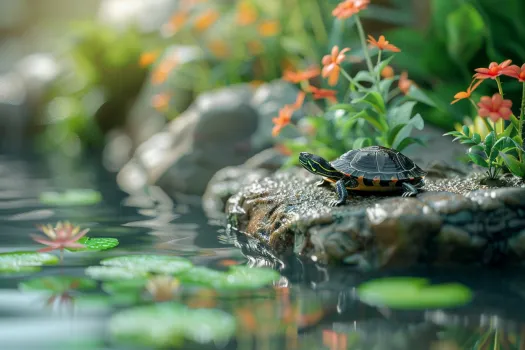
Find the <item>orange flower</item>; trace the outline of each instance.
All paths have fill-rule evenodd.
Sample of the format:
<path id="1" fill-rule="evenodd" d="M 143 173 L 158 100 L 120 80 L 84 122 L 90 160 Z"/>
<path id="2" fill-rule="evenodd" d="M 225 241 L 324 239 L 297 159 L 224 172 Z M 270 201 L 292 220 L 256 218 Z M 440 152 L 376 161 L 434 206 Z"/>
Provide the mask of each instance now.
<path id="1" fill-rule="evenodd" d="M 163 33 L 167 35 L 172 35 L 179 31 L 186 23 L 188 18 L 188 12 L 186 11 L 182 11 L 175 13 L 170 19 L 163 27 Z"/>
<path id="2" fill-rule="evenodd" d="M 337 5 L 337 7 L 332 11 L 332 15 L 340 19 L 345 19 L 350 17 L 355 14 L 359 13 L 362 10 L 366 9 L 370 1 L 371 0 L 345 0 Z"/>
<path id="3" fill-rule="evenodd" d="M 159 55 L 159 51 L 149 51 L 151 52 L 146 52 L 141 54 L 139 61 L 139 63 L 140 67 L 144 67 L 142 68 L 149 66 L 155 62 Z"/>
<path id="4" fill-rule="evenodd" d="M 237 23 L 242 26 L 250 25 L 250 24 L 254 23 L 257 19 L 257 12 L 254 5 L 249 1 L 241 1 L 238 6 L 237 19 Z"/>
<path id="5" fill-rule="evenodd" d="M 38 229 L 45 234 L 48 238 L 35 235 L 31 235 L 32 239 L 39 243 L 49 246 L 38 251 L 41 252 L 47 252 L 58 249 L 62 253 L 65 248 L 73 248 L 77 249 L 86 247 L 78 242 L 81 238 L 85 236 L 89 229 L 85 229 L 80 232 L 80 227 L 73 225 L 68 222 L 63 223 L 59 221 L 54 228 L 50 225 L 43 226 L 39 226 Z"/>
<path id="6" fill-rule="evenodd" d="M 484 79 L 494 79 L 502 74 L 502 70 L 507 67 L 509 66 L 512 61 L 510 59 L 498 64 L 495 62 L 490 63 L 489 67 L 487 68 L 479 68 L 474 70 L 477 72 L 474 76 L 474 78 L 483 80 Z"/>
<path id="7" fill-rule="evenodd" d="M 166 112 L 169 106 L 170 96 L 168 93 L 161 93 L 153 96 L 151 101 L 152 105 L 157 111 L 162 112 Z"/>
<path id="8" fill-rule="evenodd" d="M 222 40 L 216 39 L 217 40 L 213 40 L 208 43 L 208 49 L 218 58 L 222 58 L 222 59 L 227 57 L 229 53 L 229 48 L 226 42 Z"/>
<path id="9" fill-rule="evenodd" d="M 175 57 L 169 57 L 171 58 L 167 58 L 161 62 L 160 63 L 153 72 L 151 78 L 152 84 L 156 85 L 164 83 L 169 75 L 169 74 L 176 66 L 178 62 L 177 58 Z"/>
<path id="10" fill-rule="evenodd" d="M 195 29 L 200 32 L 204 31 L 214 24 L 219 17 L 219 14 L 216 10 L 212 9 L 208 9 L 203 13 L 196 18 L 194 24 Z"/>
<path id="11" fill-rule="evenodd" d="M 381 72 L 381 76 L 385 79 L 391 78 L 395 76 L 394 69 L 390 66 L 388 65 L 384 67 Z"/>
<path id="12" fill-rule="evenodd" d="M 297 110 L 301 108 L 304 102 L 305 96 L 306 96 L 305 92 L 301 91 L 300 91 L 297 96 L 295 103 L 292 105 L 290 106 L 295 110 Z"/>
<path id="13" fill-rule="evenodd" d="M 502 96 L 498 93 L 496 93 L 491 97 L 487 96 L 483 96 L 478 104 L 479 109 L 478 112 L 479 116 L 484 117 L 490 118 L 493 122 L 497 122 L 499 119 L 503 119 L 508 120 L 513 111 L 511 111 L 512 101 L 510 100 L 504 100 Z"/>
<path id="14" fill-rule="evenodd" d="M 312 94 L 314 99 L 326 99 L 334 103 L 337 102 L 336 93 L 338 92 L 334 90 L 317 88 L 313 86 L 310 86 L 309 90 Z"/>
<path id="15" fill-rule="evenodd" d="M 259 25 L 258 30 L 259 34 L 264 37 L 269 37 L 274 36 L 279 33 L 280 29 L 280 25 L 278 21 L 274 20 L 267 20 L 265 21 L 264 21 Z"/>
<path id="16" fill-rule="evenodd" d="M 287 156 L 289 156 L 293 154 L 291 150 L 285 145 L 283 144 L 276 144 L 274 147 L 277 151 L 279 153 L 282 155 Z"/>
<path id="17" fill-rule="evenodd" d="M 369 35 L 368 36 L 368 41 L 371 45 L 376 47 L 380 50 L 383 50 L 395 52 L 400 52 L 401 50 L 397 47 L 391 44 L 386 40 L 384 35 L 380 36 L 378 42 L 373 36 Z"/>
<path id="18" fill-rule="evenodd" d="M 334 46 L 331 51 L 331 55 L 325 55 L 322 60 L 324 66 L 322 70 L 322 75 L 324 78 L 328 77 L 328 82 L 330 86 L 336 85 L 339 77 L 340 69 L 340 64 L 345 58 L 345 53 L 351 49 L 345 48 L 339 52 L 338 46 Z"/>
<path id="19" fill-rule="evenodd" d="M 525 65 L 524 63 L 521 67 L 514 65 L 504 68 L 501 72 L 501 74 L 509 76 L 517 79 L 521 82 L 525 82 Z"/>
<path id="20" fill-rule="evenodd" d="M 399 88 L 405 95 L 408 94 L 410 88 L 414 83 L 412 80 L 408 79 L 408 73 L 405 71 L 401 73 L 399 80 L 398 86 Z"/>
<path id="21" fill-rule="evenodd" d="M 476 80 L 473 80 L 467 89 L 467 91 L 461 91 L 454 95 L 455 100 L 450 103 L 453 104 L 463 99 L 470 98 L 473 91 L 481 84 L 483 80 L 478 80 L 476 83 Z"/>
<path id="22" fill-rule="evenodd" d="M 273 118 L 272 121 L 274 124 L 274 128 L 272 129 L 272 133 L 273 137 L 276 137 L 284 127 L 290 123 L 294 109 L 293 107 L 289 105 L 285 105 L 279 112 L 279 116 L 277 118 Z"/>
<path id="23" fill-rule="evenodd" d="M 320 69 L 317 67 L 311 67 L 303 71 L 298 71 L 286 70 L 283 75 L 283 80 L 293 83 L 299 83 L 302 81 L 308 80 L 313 78 L 317 76 L 321 73 Z"/>

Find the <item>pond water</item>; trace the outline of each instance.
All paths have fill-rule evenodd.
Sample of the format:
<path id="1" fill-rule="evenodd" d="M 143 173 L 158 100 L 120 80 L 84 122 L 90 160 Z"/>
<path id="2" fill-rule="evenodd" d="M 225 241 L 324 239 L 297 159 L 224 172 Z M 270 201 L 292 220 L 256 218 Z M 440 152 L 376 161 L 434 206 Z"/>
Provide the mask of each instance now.
<path id="1" fill-rule="evenodd" d="M 277 259 L 267 252 L 256 253 L 255 243 L 235 236 L 226 230 L 223 223 L 209 222 L 198 206 L 174 202 L 154 186 L 132 196 L 119 190 L 113 174 L 105 172 L 97 158 L 74 162 L 61 158 L 44 159 L 31 156 L 2 156 L 0 160 L 0 252 L 35 251 L 43 247 L 31 239 L 30 235 L 39 232 L 34 226 L 66 220 L 89 230 L 89 238 L 108 237 L 119 239 L 118 248 L 98 252 L 65 252 L 63 263 L 43 267 L 38 271 L 0 273 L 0 342 L 2 349 L 146 349 L 159 345 L 182 349 L 514 349 L 525 349 L 525 280 L 521 269 L 482 269 L 478 267 L 440 269 L 428 267 L 367 273 L 356 271 L 349 267 L 324 267 L 297 258 Z M 260 267 L 273 268 L 281 275 L 269 286 L 238 291 L 232 288 L 218 292 L 210 288 L 174 288 L 173 301 L 155 303 L 143 285 L 117 284 L 111 278 L 100 281 L 84 274 L 88 266 L 98 266 L 103 259 L 134 254 L 154 254 L 187 258 L 195 265 L 226 272 L 230 266 L 247 266 L 255 271 Z M 471 288 L 474 297 L 468 304 L 453 308 L 404 311 L 366 305 L 356 298 L 356 288 L 361 282 L 387 275 L 427 277 L 434 283 L 459 282 Z M 102 201 L 92 205 L 76 205 L 57 206 L 42 204 L 38 197 L 45 191 L 62 191 L 85 187 L 102 193 Z M 213 274 L 203 277 L 213 279 Z"/>

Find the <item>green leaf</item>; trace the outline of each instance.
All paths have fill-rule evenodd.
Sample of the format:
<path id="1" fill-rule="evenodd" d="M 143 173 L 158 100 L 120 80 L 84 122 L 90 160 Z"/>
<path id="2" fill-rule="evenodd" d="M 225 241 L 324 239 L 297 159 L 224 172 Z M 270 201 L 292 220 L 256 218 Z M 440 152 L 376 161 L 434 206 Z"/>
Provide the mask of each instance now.
<path id="1" fill-rule="evenodd" d="M 359 71 L 353 79 L 354 81 L 359 82 L 365 82 L 374 83 L 376 80 L 376 78 L 371 75 L 369 71 L 366 71 L 362 70 L 364 71 Z"/>
<path id="2" fill-rule="evenodd" d="M 94 280 L 86 278 L 65 276 L 47 276 L 31 279 L 23 282 L 19 284 L 19 289 L 24 290 L 29 290 L 50 291 L 56 293 L 62 293 L 72 289 L 77 290 L 91 290 L 96 288 L 97 284 Z"/>
<path id="3" fill-rule="evenodd" d="M 418 87 L 414 85 L 411 85 L 408 92 L 406 96 L 414 100 L 422 103 L 427 105 L 428 106 L 432 107 L 437 108 L 437 106 L 433 100 L 427 96 L 427 94 L 422 90 Z"/>
<path id="4" fill-rule="evenodd" d="M 511 125 L 513 125 L 513 127 L 517 130 L 519 130 L 519 120 L 512 114 L 510 117 Z"/>
<path id="5" fill-rule="evenodd" d="M 114 248 L 119 245 L 119 241 L 115 238 L 95 238 L 83 237 L 77 242 L 86 246 L 83 248 L 65 248 L 68 250 L 73 252 L 92 251 L 97 251 L 108 250 Z"/>
<path id="6" fill-rule="evenodd" d="M 452 131 L 448 132 L 444 134 L 443 135 L 443 136 L 447 136 L 451 135 L 454 136 L 459 137 L 463 136 L 463 134 L 457 131 Z"/>
<path id="7" fill-rule="evenodd" d="M 472 136 L 472 141 L 476 143 L 477 144 L 481 143 L 481 137 L 478 133 L 474 133 Z"/>
<path id="8" fill-rule="evenodd" d="M 0 253 L 0 273 L 5 272 L 5 273 L 18 272 L 34 272 L 39 270 L 42 265 L 56 265 L 59 261 L 58 257 L 54 255 L 46 253 L 31 252 L 23 251 L 17 251 L 19 252 Z"/>
<path id="9" fill-rule="evenodd" d="M 279 280 L 280 274 L 275 270 L 268 268 L 252 268 L 244 266 L 233 266 L 225 276 L 225 278 L 213 280 L 211 281 L 211 285 L 216 288 L 223 289 L 256 289 L 270 284 L 275 281 Z"/>
<path id="10" fill-rule="evenodd" d="M 184 340 L 186 339 L 196 343 L 226 343 L 235 333 L 237 325 L 234 317 L 220 310 L 210 309 L 189 309 L 183 305 L 172 303 L 163 303 L 137 307 L 120 311 L 113 315 L 109 323 L 109 331 L 114 340 L 128 344 L 138 344 L 149 347 L 162 348 L 183 348 Z"/>
<path id="11" fill-rule="evenodd" d="M 374 72 L 376 75 L 376 76 L 381 73 L 386 66 L 390 63 L 395 56 L 394 54 L 386 59 L 382 60 L 379 64 L 374 66 Z"/>
<path id="12" fill-rule="evenodd" d="M 464 125 L 462 128 L 464 136 L 465 135 L 466 136 L 470 136 L 470 128 L 469 130 L 468 126 Z"/>
<path id="13" fill-rule="evenodd" d="M 474 153 L 468 153 L 468 157 L 476 164 L 482 167 L 488 168 L 489 167 L 487 162 L 481 155 Z"/>
<path id="14" fill-rule="evenodd" d="M 358 149 L 366 147 L 371 146 L 373 143 L 371 139 L 366 137 L 359 137 L 353 142 L 352 149 Z"/>
<path id="15" fill-rule="evenodd" d="M 481 48 L 486 34 L 485 25 L 481 16 L 473 5 L 468 3 L 463 3 L 458 9 L 448 15 L 446 21 L 446 28 L 447 38 L 446 42 L 448 52 L 453 59 L 458 63 L 464 64 L 472 59 Z"/>
<path id="16" fill-rule="evenodd" d="M 407 125 L 403 126 L 400 130 L 396 135 L 392 143 L 392 148 L 397 149 L 397 148 L 405 138 L 409 137 L 414 127 L 420 130 L 421 130 L 424 123 L 423 119 L 422 118 L 419 114 L 416 114 L 410 121 Z"/>
<path id="17" fill-rule="evenodd" d="M 514 126 L 511 124 L 509 124 L 505 129 L 503 133 L 499 136 L 504 137 L 510 137 L 512 133 L 514 130 Z"/>
<path id="18" fill-rule="evenodd" d="M 484 148 L 480 145 L 475 145 L 471 147 L 470 146 L 469 151 L 471 153 L 483 153 L 484 155 Z"/>
<path id="19" fill-rule="evenodd" d="M 361 103 L 365 103 L 369 105 L 377 112 L 382 115 L 386 114 L 386 109 L 384 100 L 380 93 L 373 91 L 375 92 L 369 92 L 363 97 L 354 99 L 351 103 L 354 104 Z"/>
<path id="20" fill-rule="evenodd" d="M 499 152 L 500 157 L 502 157 L 502 158 L 509 169 L 514 175 L 522 178 L 525 177 L 525 164 L 520 162 L 520 161 L 513 156 L 512 155 L 501 152 Z"/>
<path id="21" fill-rule="evenodd" d="M 136 271 L 151 272 L 163 274 L 179 274 L 189 270 L 193 267 L 193 264 L 187 259 L 181 257 L 164 255 L 130 255 L 126 256 L 123 256 L 101 260 L 101 265 L 119 267 L 125 268 L 129 270 Z"/>
<path id="22" fill-rule="evenodd" d="M 407 147 L 412 144 L 419 144 L 423 146 L 425 145 L 424 142 L 418 139 L 411 137 L 407 137 L 398 145 L 396 149 L 401 152 L 403 150 Z"/>
<path id="23" fill-rule="evenodd" d="M 62 193 L 56 192 L 42 192 L 39 197 L 39 201 L 43 204 L 55 206 L 78 206 L 93 205 L 99 203 L 102 199 L 101 194 L 97 191 L 90 189 L 71 189 Z"/>
<path id="24" fill-rule="evenodd" d="M 132 270 L 123 267 L 111 266 L 90 266 L 85 269 L 85 274 L 90 277 L 97 280 L 108 281 L 122 280 L 137 279 L 137 278 L 141 279 L 147 277 L 146 271 Z"/>
<path id="25" fill-rule="evenodd" d="M 428 279 L 405 277 L 391 277 L 387 278 L 382 278 L 366 282 L 358 286 L 357 293 L 360 300 L 365 303 L 374 306 L 379 306 L 397 309 L 424 309 L 454 307 L 463 305 L 469 302 L 472 298 L 472 293 L 470 289 L 463 285 L 458 283 L 451 283 L 435 285 L 430 285 Z"/>
<path id="26" fill-rule="evenodd" d="M 515 148 L 519 148 L 521 146 L 517 144 L 516 145 L 515 141 L 508 137 L 502 137 L 497 140 L 493 146 L 489 157 L 489 162 L 491 163 L 495 161 L 501 151 L 505 149 Z"/>
<path id="27" fill-rule="evenodd" d="M 397 125 L 391 129 L 389 131 L 387 135 L 387 143 L 388 145 L 392 145 L 396 136 L 400 132 L 402 128 L 403 128 L 408 124 L 403 123 Z"/>
<path id="28" fill-rule="evenodd" d="M 490 156 L 492 148 L 494 144 L 495 136 L 495 132 L 493 131 L 491 131 L 485 138 L 484 142 L 485 146 L 485 153 Z"/>
<path id="29" fill-rule="evenodd" d="M 407 124 L 410 120 L 412 115 L 412 111 L 417 102 L 415 101 L 406 101 L 400 105 L 389 110 L 387 118 L 389 126 L 392 128 L 400 124 Z"/>
<path id="30" fill-rule="evenodd" d="M 205 267 L 196 266 L 177 277 L 183 283 L 195 284 L 199 285 L 210 286 L 213 281 L 226 278 L 226 273 L 221 271 L 216 270 Z"/>

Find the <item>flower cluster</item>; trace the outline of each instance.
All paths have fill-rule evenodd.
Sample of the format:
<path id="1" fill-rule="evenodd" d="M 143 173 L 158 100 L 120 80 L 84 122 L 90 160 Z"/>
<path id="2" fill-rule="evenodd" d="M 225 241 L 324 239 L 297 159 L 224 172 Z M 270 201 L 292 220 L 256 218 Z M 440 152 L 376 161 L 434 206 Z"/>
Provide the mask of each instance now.
<path id="1" fill-rule="evenodd" d="M 398 53 L 402 50 L 391 43 L 382 34 L 377 38 L 371 35 L 365 36 L 359 17 L 360 12 L 367 9 L 370 0 L 345 0 L 337 5 L 331 14 L 338 19 L 342 20 L 353 17 L 362 46 L 363 58 L 351 56 L 349 47 L 333 46 L 330 53 L 323 55 L 320 66 L 309 66 L 304 70 L 288 69 L 283 73 L 283 80 L 299 85 L 302 91 L 298 101 L 302 103 L 305 96 L 329 107 L 321 116 L 310 116 L 303 118 L 296 124 L 291 123 L 291 115 L 295 109 L 289 105 L 284 106 L 273 120 L 275 126 L 272 133 L 275 138 L 285 126 L 290 125 L 298 136 L 278 144 L 278 149 L 292 156 L 301 151 L 311 151 L 327 158 L 332 158 L 348 150 L 375 144 L 400 150 L 420 141 L 409 136 L 414 128 L 423 129 L 423 118 L 417 114 L 412 117 L 412 110 L 416 102 L 410 92 L 417 88 L 405 70 L 397 76 L 389 63 L 394 56 L 383 58 L 386 52 Z M 353 77 L 347 70 L 346 66 L 354 63 L 359 64 L 364 61 L 368 69 L 359 71 Z M 376 62 L 371 61 L 377 55 Z M 418 90 L 420 96 L 425 94 Z M 329 88 L 323 87 L 324 82 Z M 397 87 L 393 84 L 398 81 Z"/>
<path id="2" fill-rule="evenodd" d="M 476 69 L 471 83 L 467 90 L 459 92 L 455 95 L 452 104 L 467 98 L 473 104 L 478 116 L 485 125 L 487 132 L 484 136 L 465 125 L 461 129 L 444 134 L 453 136 L 462 143 L 471 146 L 467 154 L 472 162 L 487 169 L 488 177 L 495 178 L 502 172 L 508 171 L 519 177 L 525 177 L 525 161 L 523 144 L 524 132 L 523 123 L 525 104 L 525 64 L 521 66 L 511 65 L 511 59 L 500 63 L 493 62 L 486 68 L 480 68 Z M 521 103 L 521 109 L 519 119 L 512 112 L 512 101 L 504 98 L 502 83 L 500 77 L 507 76 L 515 79 L 523 85 L 523 95 Z M 488 79 L 496 81 L 498 92 L 490 96 L 482 96 L 477 104 L 471 95 L 482 83 Z M 503 122 L 510 120 L 510 124 L 506 128 Z"/>

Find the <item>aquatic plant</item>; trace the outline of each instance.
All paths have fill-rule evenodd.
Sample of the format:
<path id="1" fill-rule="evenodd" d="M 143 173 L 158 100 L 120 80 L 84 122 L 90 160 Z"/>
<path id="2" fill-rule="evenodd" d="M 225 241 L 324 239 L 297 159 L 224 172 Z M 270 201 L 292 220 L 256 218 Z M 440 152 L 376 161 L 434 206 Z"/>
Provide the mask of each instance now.
<path id="1" fill-rule="evenodd" d="M 396 76 L 389 64 L 395 56 L 385 57 L 387 52 L 397 53 L 402 50 L 391 43 L 381 34 L 378 39 L 368 34 L 368 41 L 360 19 L 360 12 L 366 11 L 369 1 L 347 0 L 340 3 L 332 12 L 335 19 L 334 27 L 342 26 L 340 22 L 351 18 L 356 27 L 366 68 L 352 76 L 345 66 L 352 58 L 349 54 L 351 48 L 334 45 L 329 53 L 322 58 L 322 69 L 311 67 L 304 71 L 285 71 L 283 79 L 293 83 L 298 83 L 302 90 L 295 104 L 283 106 L 278 117 L 273 119 L 274 125 L 273 136 L 278 137 L 286 126 L 291 126 L 289 134 L 277 140 L 291 157 L 289 162 L 295 164 L 298 152 L 306 151 L 317 154 L 327 159 L 332 159 L 349 150 L 372 145 L 379 145 L 395 149 L 400 151 L 413 144 L 422 144 L 420 140 L 410 136 L 414 129 L 422 130 L 425 124 L 420 114 L 413 114 L 413 109 L 417 102 L 432 103 L 404 72 Z M 306 117 L 293 124 L 292 114 L 303 107 L 305 96 L 314 101 L 324 100 L 328 107 L 326 111 L 316 115 Z M 330 88 L 318 87 L 310 80 L 318 75 L 326 79 L 326 83 Z M 343 33 L 342 29 L 334 34 L 342 37 Z"/>
<path id="2" fill-rule="evenodd" d="M 472 293 L 468 287 L 458 283 L 451 283 L 434 285 L 430 285 L 428 280 L 424 278 L 404 277 L 389 277 L 372 280 L 364 283 L 358 286 L 357 291 L 358 296 L 361 301 L 369 305 L 399 309 L 423 309 L 453 307 L 463 305 L 469 302 L 472 298 Z"/>
<path id="3" fill-rule="evenodd" d="M 478 117 L 483 122 L 488 133 L 482 134 L 465 124 L 461 129 L 444 134 L 454 136 L 454 140 L 470 146 L 467 154 L 471 162 L 487 169 L 488 178 L 495 179 L 502 173 L 509 172 L 518 177 L 525 178 L 524 140 L 525 132 L 523 124 L 525 105 L 525 65 L 520 66 L 512 65 L 509 59 L 501 63 L 493 62 L 486 68 L 478 68 L 473 76 L 473 80 L 466 91 L 457 93 L 452 104 L 465 99 L 469 100 L 475 108 Z M 504 92 L 500 76 L 508 76 L 522 84 L 522 97 L 519 118 L 512 113 L 512 101 L 504 98 Z M 488 79 L 495 81 L 498 91 L 491 96 L 482 96 L 477 104 L 472 97 L 472 92 Z M 505 121 L 510 121 L 506 126 Z"/>
<path id="4" fill-rule="evenodd" d="M 31 252 L 25 251 L 14 251 L 16 252 L 0 253 L 0 273 L 5 274 L 14 273 L 37 272 L 40 270 L 42 265 L 56 265 L 60 260 L 54 255 L 46 253 Z"/>
<path id="5" fill-rule="evenodd" d="M 77 249 L 86 247 L 78 242 L 90 229 L 85 229 L 81 231 L 79 226 L 75 226 L 68 222 L 58 222 L 55 227 L 48 225 L 42 225 L 38 227 L 40 231 L 44 233 L 48 238 L 35 235 L 31 235 L 32 239 L 39 243 L 49 246 L 48 247 L 40 249 L 39 252 L 48 252 L 54 250 L 60 250 L 60 260 L 63 261 L 63 250 L 66 248 L 70 248 Z"/>
<path id="6" fill-rule="evenodd" d="M 178 288 L 180 284 L 179 281 L 171 276 L 154 276 L 147 281 L 146 285 L 146 289 L 152 297 L 154 301 L 159 302 L 169 301 L 173 299 L 173 294 Z"/>
<path id="7" fill-rule="evenodd" d="M 90 189 L 70 189 L 63 192 L 48 191 L 42 192 L 39 196 L 39 201 L 43 204 L 55 206 L 80 206 L 93 205 L 98 203 L 102 201 L 102 195 L 97 191 Z"/>

